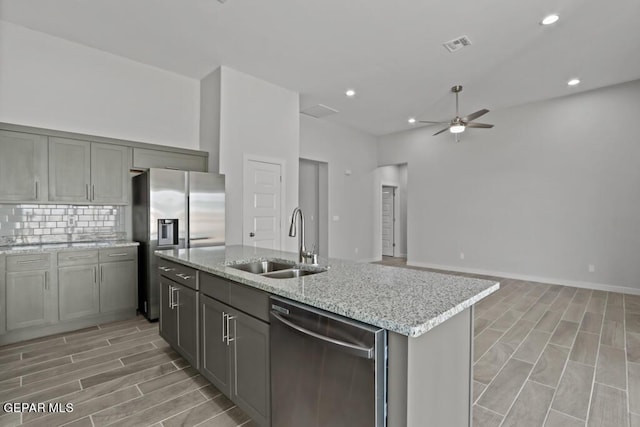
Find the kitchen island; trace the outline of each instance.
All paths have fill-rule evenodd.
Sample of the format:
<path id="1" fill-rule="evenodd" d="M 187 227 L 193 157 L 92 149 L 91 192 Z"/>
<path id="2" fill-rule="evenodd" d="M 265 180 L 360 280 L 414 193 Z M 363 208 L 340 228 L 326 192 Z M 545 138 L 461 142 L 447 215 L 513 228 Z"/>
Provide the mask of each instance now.
<path id="1" fill-rule="evenodd" d="M 220 247 L 157 251 L 160 258 L 206 273 L 206 277 L 216 277 L 288 299 L 384 329 L 388 331 L 387 410 L 387 427 L 435 425 L 459 426 L 470 425 L 472 373 L 473 304 L 499 289 L 499 284 L 489 281 L 434 273 L 417 270 L 351 262 L 337 259 L 321 260 L 319 267 L 300 265 L 301 270 L 325 271 L 300 277 L 284 279 L 266 277 L 234 268 L 239 264 L 263 260 L 295 262 L 298 254 L 241 246 Z M 195 286 L 196 291 L 203 282 L 199 278 Z"/>

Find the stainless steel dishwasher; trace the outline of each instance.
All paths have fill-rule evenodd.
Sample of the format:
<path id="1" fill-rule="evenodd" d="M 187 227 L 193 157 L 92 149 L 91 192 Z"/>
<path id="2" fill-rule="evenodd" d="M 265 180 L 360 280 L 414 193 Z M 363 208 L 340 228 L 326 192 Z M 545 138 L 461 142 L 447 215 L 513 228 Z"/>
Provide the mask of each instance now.
<path id="1" fill-rule="evenodd" d="M 271 321 L 270 338 L 272 421 L 273 427 L 373 427 L 384 427 L 386 423 L 386 358 L 387 334 L 385 330 L 355 321 L 278 297 L 271 297 Z"/>

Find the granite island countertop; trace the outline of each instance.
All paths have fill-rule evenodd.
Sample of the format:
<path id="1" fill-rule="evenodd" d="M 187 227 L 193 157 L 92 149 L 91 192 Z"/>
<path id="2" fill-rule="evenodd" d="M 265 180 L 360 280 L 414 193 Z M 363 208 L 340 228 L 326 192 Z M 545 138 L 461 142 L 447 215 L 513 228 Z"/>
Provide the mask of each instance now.
<path id="1" fill-rule="evenodd" d="M 416 337 L 421 335 L 499 289 L 499 283 L 491 281 L 436 273 L 419 270 L 348 261 L 339 259 L 320 260 L 320 267 L 330 266 L 328 270 L 317 274 L 287 279 L 269 278 L 235 269 L 230 265 L 269 259 L 297 261 L 296 253 L 241 246 L 219 246 L 198 248 L 155 251 L 159 257 L 184 264 L 255 288 L 318 308 L 411 337 Z M 302 265 L 302 269 L 311 267 Z"/>
<path id="2" fill-rule="evenodd" d="M 12 255 L 63 251 L 101 249 L 120 247 L 130 247 L 139 246 L 138 242 L 119 240 L 116 241 L 105 241 L 83 242 L 55 243 L 51 243 L 35 245 L 0 246 L 0 254 Z"/>

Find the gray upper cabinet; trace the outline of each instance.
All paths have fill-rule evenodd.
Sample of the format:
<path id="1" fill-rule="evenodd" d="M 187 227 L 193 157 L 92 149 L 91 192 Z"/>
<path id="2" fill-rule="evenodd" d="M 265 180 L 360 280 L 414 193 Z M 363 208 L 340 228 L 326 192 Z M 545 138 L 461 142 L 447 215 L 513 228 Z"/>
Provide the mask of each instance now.
<path id="1" fill-rule="evenodd" d="M 129 151 L 128 147 L 108 144 L 91 143 L 91 165 L 92 201 L 96 203 L 109 204 L 126 204 L 128 197 L 128 175 L 130 167 L 129 163 Z"/>
<path id="2" fill-rule="evenodd" d="M 51 201 L 59 201 L 83 203 L 126 204 L 128 197 L 127 189 L 129 165 L 129 148 L 110 144 L 92 143 L 87 141 L 50 137 L 49 142 L 49 193 Z"/>
<path id="3" fill-rule="evenodd" d="M 0 202 L 13 201 L 31 202 L 48 200 L 47 149 L 47 137 L 33 134 L 7 131 L 0 131 Z"/>
<path id="4" fill-rule="evenodd" d="M 208 164 L 208 160 L 206 156 L 165 151 L 140 148 L 133 148 L 133 167 L 141 169 L 156 168 L 174 169 L 181 170 L 207 172 Z"/>
<path id="5" fill-rule="evenodd" d="M 78 202 L 90 202 L 91 169 L 91 144 L 85 141 L 57 138 L 53 137 L 49 139 L 49 197 L 51 201 Z"/>

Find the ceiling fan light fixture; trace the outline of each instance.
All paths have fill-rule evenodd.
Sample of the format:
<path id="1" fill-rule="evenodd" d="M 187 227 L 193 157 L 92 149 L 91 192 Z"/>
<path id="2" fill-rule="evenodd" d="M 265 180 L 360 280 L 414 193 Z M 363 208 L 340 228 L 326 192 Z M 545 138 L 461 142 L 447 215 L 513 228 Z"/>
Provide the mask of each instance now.
<path id="1" fill-rule="evenodd" d="M 454 134 L 456 134 L 461 133 L 465 131 L 465 125 L 459 124 L 455 124 L 450 126 L 449 131 Z"/>
<path id="2" fill-rule="evenodd" d="M 559 15 L 555 14 L 552 14 L 547 16 L 541 21 L 542 26 L 543 25 L 551 25 L 555 23 L 559 20 Z"/>
<path id="3" fill-rule="evenodd" d="M 354 97 L 356 94 L 355 90 L 353 89 L 348 89 L 345 91 L 345 95 L 350 98 Z"/>
<path id="4" fill-rule="evenodd" d="M 408 120 L 409 125 L 410 124 L 414 124 L 416 123 L 416 119 L 414 117 L 410 117 Z"/>
<path id="5" fill-rule="evenodd" d="M 570 86 L 575 86 L 579 84 L 580 82 L 580 80 L 576 78 L 570 80 L 566 83 Z"/>

